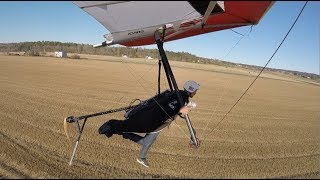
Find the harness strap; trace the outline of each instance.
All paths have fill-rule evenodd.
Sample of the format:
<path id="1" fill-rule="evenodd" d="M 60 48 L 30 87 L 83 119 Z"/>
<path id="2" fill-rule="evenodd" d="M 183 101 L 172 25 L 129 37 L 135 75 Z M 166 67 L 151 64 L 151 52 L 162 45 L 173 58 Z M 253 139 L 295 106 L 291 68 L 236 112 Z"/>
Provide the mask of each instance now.
<path id="1" fill-rule="evenodd" d="M 158 66 L 159 64 L 158 75 L 158 94 L 160 94 L 160 83 L 161 69 L 161 59 L 159 59 Z M 160 56 L 160 58 L 161 58 L 161 57 Z"/>

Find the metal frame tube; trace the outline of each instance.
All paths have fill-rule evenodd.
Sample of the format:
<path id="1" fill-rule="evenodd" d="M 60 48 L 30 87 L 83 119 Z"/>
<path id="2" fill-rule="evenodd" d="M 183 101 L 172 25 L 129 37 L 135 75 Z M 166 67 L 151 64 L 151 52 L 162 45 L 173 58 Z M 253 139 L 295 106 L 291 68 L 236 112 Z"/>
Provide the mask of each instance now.
<path id="1" fill-rule="evenodd" d="M 75 156 L 76 150 L 80 141 L 81 136 L 84 129 L 85 123 L 86 125 L 87 118 L 86 117 L 81 128 L 80 130 L 80 126 L 78 121 L 77 120 L 78 124 L 78 130 L 79 132 L 77 140 L 73 150 L 73 152 L 69 162 L 70 167 L 71 166 L 74 158 Z"/>

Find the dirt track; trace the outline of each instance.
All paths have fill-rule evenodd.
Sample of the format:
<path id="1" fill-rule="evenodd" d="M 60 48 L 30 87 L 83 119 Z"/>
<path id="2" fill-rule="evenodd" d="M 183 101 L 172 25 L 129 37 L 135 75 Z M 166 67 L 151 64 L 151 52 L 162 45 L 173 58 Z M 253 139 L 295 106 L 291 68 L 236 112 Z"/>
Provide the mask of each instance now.
<path id="1" fill-rule="evenodd" d="M 1 139 L 0 178 L 272 178 L 277 177 L 300 178 L 319 178 L 320 164 L 320 86 L 299 82 L 291 78 L 277 76 L 273 74 L 263 74 L 264 78 L 259 78 L 254 85 L 222 123 L 217 124 L 254 79 L 243 70 L 216 68 L 207 68 L 210 66 L 172 62 L 174 72 L 180 88 L 186 80 L 193 79 L 200 83 L 201 88 L 194 100 L 198 106 L 189 115 L 198 136 L 202 141 L 200 149 L 192 149 L 188 147 L 189 137 L 186 123 L 179 118 L 161 133 L 157 141 L 152 147 L 148 156 L 151 166 L 148 170 L 135 162 L 139 151 L 139 146 L 116 135 L 109 139 L 97 133 L 97 129 L 108 119 L 124 117 L 122 113 L 116 113 L 89 119 L 87 123 L 72 167 L 68 165 L 74 144 L 68 142 L 63 129 L 63 118 L 71 115 L 78 116 L 126 106 L 135 98 L 145 99 L 156 94 L 157 88 L 157 61 L 146 64 L 145 60 L 125 60 L 118 58 L 107 60 L 62 60 L 57 58 L 37 57 L 0 56 L 0 135 Z M 75 140 L 75 130 L 69 127 L 71 137 Z M 164 76 L 161 83 L 163 88 L 168 87 Z"/>

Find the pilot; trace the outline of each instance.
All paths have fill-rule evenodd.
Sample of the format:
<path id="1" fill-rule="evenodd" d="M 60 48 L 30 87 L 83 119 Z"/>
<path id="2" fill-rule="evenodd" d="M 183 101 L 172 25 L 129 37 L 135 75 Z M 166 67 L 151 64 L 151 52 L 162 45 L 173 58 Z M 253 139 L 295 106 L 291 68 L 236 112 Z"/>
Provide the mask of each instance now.
<path id="1" fill-rule="evenodd" d="M 195 103 L 189 102 L 189 98 L 191 98 L 195 96 L 200 86 L 198 83 L 192 80 L 188 80 L 184 85 L 184 90 L 179 90 L 182 97 L 183 102 L 183 106 L 179 105 L 177 94 L 174 92 L 166 91 L 156 98 L 149 99 L 149 105 L 136 112 L 128 117 L 124 120 L 120 120 L 112 119 L 104 123 L 99 129 L 99 134 L 105 134 L 109 138 L 114 134 L 122 135 L 123 138 L 131 140 L 141 145 L 142 146 L 137 161 L 145 167 L 150 167 L 146 158 L 148 150 L 155 141 L 162 129 L 166 127 L 175 119 L 176 115 L 184 115 L 188 114 L 191 109 L 195 107 Z M 134 133 L 146 133 L 143 137 Z"/>

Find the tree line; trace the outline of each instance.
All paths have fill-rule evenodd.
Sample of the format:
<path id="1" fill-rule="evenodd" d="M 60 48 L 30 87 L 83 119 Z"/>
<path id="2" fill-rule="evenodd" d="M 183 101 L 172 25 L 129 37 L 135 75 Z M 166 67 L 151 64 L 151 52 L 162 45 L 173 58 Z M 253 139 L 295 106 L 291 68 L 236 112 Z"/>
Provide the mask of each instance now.
<path id="1" fill-rule="evenodd" d="M 87 44 L 67 43 L 58 42 L 54 41 L 38 41 L 36 42 L 31 42 L 9 43 L 0 43 L 0 52 L 30 52 L 28 51 L 36 52 L 39 54 L 49 52 L 61 51 L 65 51 L 68 53 L 86 54 L 97 55 L 117 56 L 120 57 L 125 55 L 131 58 L 145 58 L 147 55 L 155 59 L 159 59 L 159 53 L 157 49 L 149 49 L 138 47 L 132 48 L 134 47 L 112 47 L 108 46 L 99 48 L 95 48 L 91 45 Z M 169 60 L 178 61 L 193 62 L 202 63 L 219 64 L 218 60 L 214 59 L 204 58 L 196 56 L 187 52 L 180 52 L 166 51 L 166 54 Z"/>
<path id="2" fill-rule="evenodd" d="M 26 54 L 37 55 L 45 54 L 46 52 L 65 51 L 68 53 L 83 54 L 99 55 L 116 56 L 120 57 L 125 55 L 131 58 L 145 58 L 146 56 L 150 56 L 155 59 L 159 59 L 159 53 L 157 49 L 148 49 L 140 47 L 116 47 L 108 46 L 99 48 L 95 48 L 91 45 L 87 44 L 69 43 L 70 42 L 65 43 L 54 41 L 39 41 L 35 42 L 30 42 L 8 43 L 0 43 L 0 52 L 7 52 L 9 55 L 9 52 L 26 52 Z M 263 67 L 251 65 L 241 64 L 223 61 L 218 59 L 212 59 L 200 57 L 194 55 L 187 52 L 180 52 L 166 51 L 167 58 L 171 61 L 179 61 L 199 63 L 206 64 L 213 64 L 223 66 L 233 67 L 241 65 L 243 68 L 259 70 Z M 266 68 L 267 71 L 275 71 L 288 74 L 296 75 L 304 77 L 308 77 L 312 79 L 319 79 L 319 75 L 309 73 L 294 71 L 270 68 Z"/>

